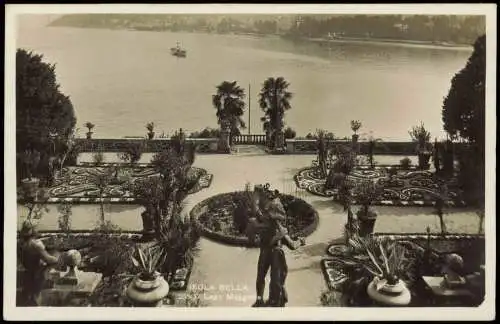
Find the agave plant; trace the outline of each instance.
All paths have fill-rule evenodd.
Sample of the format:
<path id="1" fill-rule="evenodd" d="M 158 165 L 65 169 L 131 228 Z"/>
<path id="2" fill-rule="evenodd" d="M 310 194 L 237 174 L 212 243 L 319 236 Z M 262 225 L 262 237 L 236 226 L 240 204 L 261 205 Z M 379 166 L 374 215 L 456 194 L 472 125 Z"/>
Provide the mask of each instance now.
<path id="1" fill-rule="evenodd" d="M 361 237 L 355 235 L 348 240 L 346 252 L 341 255 L 333 257 L 332 261 L 337 265 L 345 275 L 342 279 L 337 282 L 336 290 L 340 291 L 345 295 L 346 303 L 353 305 L 358 305 L 363 304 L 363 298 L 367 298 L 366 293 L 366 288 L 371 281 L 376 277 L 380 278 L 379 283 L 393 285 L 397 283 L 400 279 L 406 281 L 412 281 L 415 279 L 414 272 L 414 267 L 416 259 L 408 245 L 395 241 L 371 236 L 369 237 Z"/>
<path id="2" fill-rule="evenodd" d="M 136 251 L 137 256 L 131 255 L 131 259 L 135 267 L 138 269 L 139 273 L 140 279 L 145 280 L 152 280 L 156 278 L 160 267 L 165 260 L 167 256 L 164 250 L 157 246 L 144 248 L 141 248 L 137 246 Z"/>
<path id="3" fill-rule="evenodd" d="M 198 229 L 192 220 L 185 216 L 182 218 L 179 212 L 178 214 L 174 215 L 168 226 L 162 228 L 159 239 L 155 243 L 153 247 L 162 257 L 163 262 L 160 266 L 163 273 L 167 276 L 174 274 L 176 270 L 182 267 L 191 268 L 197 246 L 200 236 Z"/>

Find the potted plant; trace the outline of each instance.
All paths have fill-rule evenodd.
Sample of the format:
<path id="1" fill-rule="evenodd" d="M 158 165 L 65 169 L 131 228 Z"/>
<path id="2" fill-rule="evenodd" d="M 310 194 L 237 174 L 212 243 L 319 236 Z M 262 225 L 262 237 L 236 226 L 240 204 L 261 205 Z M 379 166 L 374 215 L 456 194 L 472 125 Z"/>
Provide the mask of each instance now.
<path id="1" fill-rule="evenodd" d="M 40 179 L 33 177 L 33 174 L 37 168 L 40 162 L 40 152 L 33 150 L 25 150 L 21 155 L 21 160 L 25 170 L 26 178 L 21 180 L 25 193 L 30 196 L 34 196 L 39 186 Z"/>
<path id="2" fill-rule="evenodd" d="M 84 125 L 88 130 L 87 134 L 86 132 L 86 137 L 87 139 L 91 139 L 92 138 L 92 134 L 93 134 L 92 130 L 95 126 L 94 124 L 90 122 L 86 122 Z"/>
<path id="3" fill-rule="evenodd" d="M 352 136 L 352 143 L 354 148 L 356 146 L 358 142 L 359 136 L 357 133 L 358 130 L 362 127 L 362 123 L 358 120 L 351 120 L 351 128 L 354 133 Z"/>
<path id="4" fill-rule="evenodd" d="M 432 152 L 429 147 L 429 143 L 431 135 L 425 128 L 423 122 L 418 126 L 413 126 L 409 133 L 413 141 L 418 143 L 416 147 L 419 163 L 419 168 L 422 170 L 427 170 L 430 166 L 429 162 Z"/>
<path id="5" fill-rule="evenodd" d="M 411 294 L 403 279 L 412 280 L 415 261 L 409 252 L 408 247 L 396 241 L 370 236 L 366 238 L 355 236 L 349 240 L 347 251 L 341 255 L 334 256 L 332 261 L 341 268 L 343 273 L 348 274 L 338 289 L 342 291 L 348 304 L 356 306 L 366 306 L 374 303 L 381 306 L 407 306 L 411 300 Z"/>
<path id="6" fill-rule="evenodd" d="M 366 181 L 363 181 L 356 183 L 353 190 L 354 198 L 361 206 L 356 215 L 359 223 L 359 232 L 361 236 L 366 236 L 372 233 L 374 228 L 375 222 L 377 218 L 377 214 L 375 210 L 373 210 L 371 206 L 372 202 L 378 199 L 382 193 L 383 189 L 381 186 L 370 180 Z"/>
<path id="7" fill-rule="evenodd" d="M 155 134 L 154 130 L 154 126 L 155 126 L 153 122 L 150 122 L 146 124 L 146 128 L 148 131 L 147 135 L 150 140 L 154 138 Z"/>
<path id="8" fill-rule="evenodd" d="M 152 247 L 142 248 L 136 247 L 136 256 L 132 255 L 131 258 L 134 265 L 138 270 L 138 272 L 126 289 L 126 295 L 135 306 L 144 307 L 158 307 L 162 305 L 164 299 L 167 295 L 169 291 L 169 286 L 165 279 L 158 271 L 159 268 L 165 260 L 165 253 L 160 249 Z"/>

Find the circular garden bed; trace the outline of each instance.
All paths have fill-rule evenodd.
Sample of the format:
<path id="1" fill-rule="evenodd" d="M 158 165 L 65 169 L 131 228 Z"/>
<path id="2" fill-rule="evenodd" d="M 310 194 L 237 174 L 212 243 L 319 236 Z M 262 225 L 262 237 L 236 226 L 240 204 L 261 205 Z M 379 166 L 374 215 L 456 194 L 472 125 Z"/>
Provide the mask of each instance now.
<path id="1" fill-rule="evenodd" d="M 215 241 L 230 245 L 250 247 L 257 247 L 258 243 L 251 243 L 245 234 L 245 228 L 248 221 L 248 216 L 251 212 L 246 192 L 240 191 L 225 193 L 213 196 L 197 204 L 191 211 L 191 216 L 196 220 L 202 235 Z M 293 196 L 284 194 L 282 197 L 288 217 L 288 229 L 291 236 L 297 235 L 305 237 L 314 232 L 318 225 L 319 218 L 315 209 L 309 204 L 303 200 Z"/>

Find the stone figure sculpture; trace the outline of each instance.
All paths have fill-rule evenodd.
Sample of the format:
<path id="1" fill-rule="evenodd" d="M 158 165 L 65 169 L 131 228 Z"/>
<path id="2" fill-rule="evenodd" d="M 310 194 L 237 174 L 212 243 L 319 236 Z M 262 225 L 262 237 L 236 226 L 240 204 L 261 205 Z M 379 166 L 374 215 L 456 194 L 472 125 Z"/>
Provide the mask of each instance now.
<path id="1" fill-rule="evenodd" d="M 250 240 L 253 242 L 258 234 L 260 251 L 258 262 L 256 285 L 256 289 L 257 297 L 256 302 L 251 306 L 256 307 L 272 306 L 270 307 L 284 307 L 288 300 L 288 298 L 285 288 L 285 282 L 287 275 L 288 269 L 284 252 L 283 245 L 285 245 L 292 249 L 305 244 L 304 239 L 294 240 L 291 239 L 286 228 L 282 223 L 286 223 L 286 212 L 279 198 L 279 192 L 269 190 L 269 185 L 264 186 L 256 186 L 254 193 L 254 208 L 255 214 L 250 217 L 249 224 L 247 228 L 247 234 Z M 271 280 L 269 288 L 269 298 L 267 302 L 264 302 L 263 296 L 265 285 L 265 278 L 270 268 L 271 272 Z"/>

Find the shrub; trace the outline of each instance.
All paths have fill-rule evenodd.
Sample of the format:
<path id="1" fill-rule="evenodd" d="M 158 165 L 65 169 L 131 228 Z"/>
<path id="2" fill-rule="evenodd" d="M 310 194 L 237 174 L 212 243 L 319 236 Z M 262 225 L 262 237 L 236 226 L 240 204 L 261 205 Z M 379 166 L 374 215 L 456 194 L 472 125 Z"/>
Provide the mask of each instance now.
<path id="1" fill-rule="evenodd" d="M 137 163 L 140 159 L 144 150 L 144 144 L 141 142 L 130 142 L 126 147 L 124 152 L 119 153 L 117 154 L 120 160 L 133 164 Z"/>
<path id="2" fill-rule="evenodd" d="M 285 139 L 292 139 L 296 137 L 296 132 L 291 127 L 287 127 L 284 132 Z"/>
<path id="3" fill-rule="evenodd" d="M 193 138 L 216 138 L 220 137 L 220 129 L 215 129 L 207 127 L 202 130 L 203 131 L 198 132 L 194 132 L 190 134 L 190 137 Z"/>
<path id="4" fill-rule="evenodd" d="M 96 165 L 99 165 L 104 162 L 104 155 L 102 151 L 98 151 L 93 154 L 93 160 Z"/>
<path id="5" fill-rule="evenodd" d="M 404 158 L 400 160 L 400 165 L 402 169 L 407 170 L 409 169 L 412 163 L 411 159 L 407 157 Z"/>

